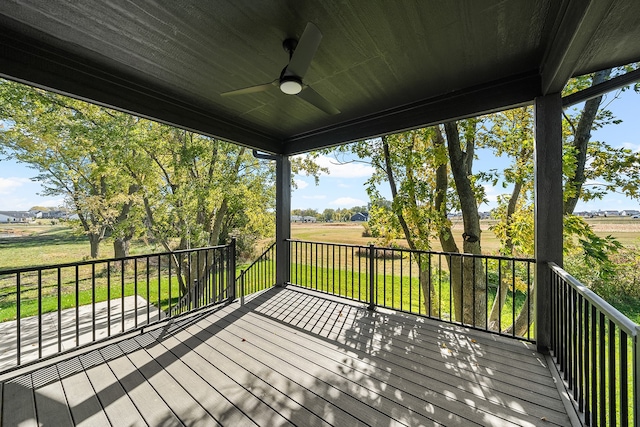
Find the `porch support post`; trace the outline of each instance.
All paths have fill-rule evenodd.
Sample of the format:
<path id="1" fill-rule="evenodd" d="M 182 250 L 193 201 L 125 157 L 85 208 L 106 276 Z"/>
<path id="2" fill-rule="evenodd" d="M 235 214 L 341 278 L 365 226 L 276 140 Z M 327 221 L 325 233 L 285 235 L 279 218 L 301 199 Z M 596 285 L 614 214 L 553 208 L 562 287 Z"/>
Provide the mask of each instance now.
<path id="1" fill-rule="evenodd" d="M 553 262 L 562 267 L 563 247 L 563 197 L 562 174 L 562 100 L 559 92 L 535 98 L 535 138 L 534 147 L 535 181 L 535 207 L 534 220 L 536 269 L 535 282 L 535 322 L 537 349 L 543 353 L 548 353 L 551 343 L 551 276 L 548 263 Z"/>
<path id="2" fill-rule="evenodd" d="M 289 157 L 285 155 L 277 155 L 276 158 L 276 285 L 281 286 L 286 285 L 290 280 L 290 269 L 289 242 L 287 241 L 291 236 L 291 165 Z"/>

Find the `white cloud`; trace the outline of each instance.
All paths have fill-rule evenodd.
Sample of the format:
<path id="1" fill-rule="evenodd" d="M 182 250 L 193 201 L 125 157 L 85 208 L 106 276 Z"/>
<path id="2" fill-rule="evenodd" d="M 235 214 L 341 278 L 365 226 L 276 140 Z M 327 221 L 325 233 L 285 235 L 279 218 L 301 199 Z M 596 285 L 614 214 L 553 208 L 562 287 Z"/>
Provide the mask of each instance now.
<path id="1" fill-rule="evenodd" d="M 315 195 L 311 196 L 302 196 L 303 199 L 312 200 L 322 200 L 326 199 L 326 196 L 324 195 Z"/>
<path id="2" fill-rule="evenodd" d="M 343 183 L 340 183 L 336 185 L 340 188 L 351 188 L 351 186 Z"/>
<path id="3" fill-rule="evenodd" d="M 367 202 L 363 200 L 349 197 L 341 197 L 329 203 L 330 205 L 346 207 L 360 206 L 368 204 L 367 203 Z"/>
<path id="4" fill-rule="evenodd" d="M 317 164 L 330 170 L 328 176 L 335 178 L 368 178 L 373 174 L 374 170 L 372 166 L 364 163 L 355 162 L 341 163 L 334 158 L 326 156 L 321 156 L 314 160 Z"/>
<path id="5" fill-rule="evenodd" d="M 484 185 L 485 196 L 489 203 L 493 203 L 497 202 L 497 196 L 503 193 L 497 191 L 496 187 L 495 187 L 491 185 Z"/>
<path id="6" fill-rule="evenodd" d="M 629 149 L 633 152 L 640 152 L 640 144 L 636 144 L 629 142 L 625 142 L 622 144 L 622 148 Z"/>
<path id="7" fill-rule="evenodd" d="M 307 182 L 300 179 L 294 179 L 294 183 L 295 183 L 298 189 L 303 189 L 309 186 L 309 185 Z"/>
<path id="8" fill-rule="evenodd" d="M 31 183 L 31 179 L 25 178 L 14 177 L 4 178 L 0 177 L 0 194 L 4 195 L 13 193 L 16 189 L 24 184 Z"/>

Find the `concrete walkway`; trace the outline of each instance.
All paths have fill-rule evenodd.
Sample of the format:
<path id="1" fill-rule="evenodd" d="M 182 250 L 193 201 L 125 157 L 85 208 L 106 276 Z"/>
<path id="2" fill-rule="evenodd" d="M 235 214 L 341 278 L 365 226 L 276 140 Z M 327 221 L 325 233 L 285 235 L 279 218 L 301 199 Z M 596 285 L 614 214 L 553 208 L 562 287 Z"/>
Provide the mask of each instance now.
<path id="1" fill-rule="evenodd" d="M 95 315 L 91 304 L 78 307 L 77 325 L 76 321 L 76 308 L 65 309 L 60 312 L 60 331 L 58 331 L 58 311 L 42 314 L 42 357 L 47 356 L 120 333 L 127 330 L 156 321 L 165 317 L 164 313 L 153 305 L 149 305 L 149 320 L 147 316 L 147 301 L 139 296 L 129 296 L 124 298 L 124 311 L 121 298 L 111 300 L 109 306 L 107 301 L 95 303 Z M 38 345 L 38 315 L 21 319 L 20 324 L 20 364 L 24 364 L 39 358 Z M 0 323 L 0 371 L 17 365 L 17 322 L 14 320 Z"/>

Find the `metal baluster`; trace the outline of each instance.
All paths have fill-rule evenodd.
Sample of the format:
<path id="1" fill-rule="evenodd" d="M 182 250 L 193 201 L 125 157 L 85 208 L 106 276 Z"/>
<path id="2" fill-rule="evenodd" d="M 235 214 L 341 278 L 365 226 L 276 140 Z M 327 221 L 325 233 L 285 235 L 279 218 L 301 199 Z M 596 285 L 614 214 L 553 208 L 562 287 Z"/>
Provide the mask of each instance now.
<path id="1" fill-rule="evenodd" d="M 512 337 L 515 337 L 516 333 L 516 271 L 515 260 L 511 260 L 512 270 Z"/>
<path id="2" fill-rule="evenodd" d="M 96 278 L 95 269 L 95 263 L 92 263 L 91 268 L 91 287 L 92 285 L 91 293 L 92 315 L 92 341 L 96 341 L 96 306 L 95 308 L 96 302 L 96 287 L 95 276 Z"/>
<path id="3" fill-rule="evenodd" d="M 138 278 L 137 259 L 133 259 L 134 265 L 134 320 L 134 328 L 138 328 L 138 307 L 137 303 L 138 289 Z"/>
<path id="4" fill-rule="evenodd" d="M 151 257 L 147 256 L 145 261 L 146 263 L 146 289 L 147 311 L 147 325 L 150 324 L 150 313 L 151 309 L 150 298 L 150 258 Z M 160 304 L 158 307 L 158 312 L 160 312 Z"/>
<path id="5" fill-rule="evenodd" d="M 42 358 L 42 270 L 38 268 L 38 280 L 37 278 L 38 288 L 37 292 L 38 294 L 38 358 Z"/>
<path id="6" fill-rule="evenodd" d="M 464 310 L 465 305 L 464 302 L 464 287 L 465 289 L 464 282 L 465 284 L 464 277 L 464 261 L 465 257 L 463 253 L 459 258 L 460 262 L 460 285 L 459 283 L 460 289 L 461 299 L 460 303 L 461 307 L 459 309 L 461 314 L 461 318 L 457 319 L 461 324 L 465 325 Z"/>
<path id="7" fill-rule="evenodd" d="M 111 337 L 111 266 L 110 262 L 107 262 L 107 336 Z"/>
<path id="8" fill-rule="evenodd" d="M 599 422 L 602 427 L 606 425 L 607 414 L 605 394 L 606 387 L 605 386 L 606 377 L 605 356 L 605 347 L 606 343 L 605 338 L 605 317 L 603 313 L 599 312 L 599 361 L 598 365 L 599 377 L 600 382 L 599 383 L 600 394 L 596 396 L 600 396 L 599 403 L 599 411 L 600 418 Z"/>
<path id="9" fill-rule="evenodd" d="M 616 419 L 617 415 L 616 400 L 616 366 L 616 328 L 615 324 L 611 319 L 608 322 L 609 341 L 608 346 L 609 352 L 608 369 L 609 403 L 609 415 L 610 425 L 614 426 L 617 424 Z"/>
<path id="10" fill-rule="evenodd" d="M 16 275 L 16 347 L 17 366 L 21 365 L 21 274 L 19 271 Z"/>
<path id="11" fill-rule="evenodd" d="M 583 368 L 582 370 L 584 377 L 583 400 L 582 398 L 583 405 L 582 409 L 585 414 L 585 420 L 588 426 L 590 424 L 591 409 L 590 400 L 590 394 L 591 380 L 596 381 L 592 379 L 590 373 L 590 368 L 593 361 L 591 358 L 591 327 L 590 304 L 586 299 L 584 302 L 584 327 L 583 364 Z"/>
<path id="12" fill-rule="evenodd" d="M 160 321 L 162 312 L 161 289 L 162 272 L 161 259 L 160 255 L 158 255 L 158 321 Z M 171 255 L 166 255 L 169 259 L 169 316 L 171 316 Z"/>
<path id="13" fill-rule="evenodd" d="M 472 295 L 472 302 L 473 306 L 472 315 L 472 323 L 475 328 L 477 326 L 476 317 L 476 293 L 475 288 L 477 279 L 476 276 L 476 257 L 472 257 L 472 281 L 474 285 L 474 291 Z M 485 293 L 487 292 L 486 283 L 485 284 Z M 515 323 L 514 325 L 514 332 L 515 330 Z"/>
<path id="14" fill-rule="evenodd" d="M 121 333 L 125 331 L 125 269 L 124 260 L 121 260 L 120 264 L 121 272 L 121 329 Z"/>
<path id="15" fill-rule="evenodd" d="M 79 346 L 79 266 L 75 264 L 75 328 L 75 338 L 76 346 Z"/>
<path id="16" fill-rule="evenodd" d="M 498 285 L 497 292 L 498 314 L 498 324 L 497 331 L 499 334 L 502 330 L 501 324 L 502 316 L 502 261 L 499 259 L 497 259 L 498 267 Z"/>
<path id="17" fill-rule="evenodd" d="M 485 271 L 485 284 L 487 292 L 485 292 L 485 299 L 484 306 L 486 307 L 485 316 L 485 330 L 488 331 L 489 327 L 489 316 L 490 316 L 488 299 L 489 291 L 488 293 L 489 283 L 489 274 L 488 257 L 486 257 L 485 259 L 484 257 Z"/>
<path id="18" fill-rule="evenodd" d="M 62 308 L 62 298 L 61 291 L 62 293 L 61 281 L 62 283 L 61 269 L 59 266 L 57 269 L 57 330 L 58 352 L 62 352 L 62 320 L 61 316 Z"/>
<path id="19" fill-rule="evenodd" d="M 619 383 L 620 387 L 620 425 L 629 425 L 629 414 L 628 391 L 628 375 L 627 371 L 628 363 L 628 335 L 622 330 L 620 330 L 620 347 L 619 345 L 620 352 L 619 357 L 620 375 L 620 379 Z"/>

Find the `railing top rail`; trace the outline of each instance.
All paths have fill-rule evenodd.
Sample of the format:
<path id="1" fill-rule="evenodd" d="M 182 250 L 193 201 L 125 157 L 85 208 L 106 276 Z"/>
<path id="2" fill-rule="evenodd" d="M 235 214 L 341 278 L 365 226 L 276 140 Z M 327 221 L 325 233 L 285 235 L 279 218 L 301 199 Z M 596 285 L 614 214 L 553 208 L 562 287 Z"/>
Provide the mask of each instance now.
<path id="1" fill-rule="evenodd" d="M 435 251 L 415 250 L 408 248 L 394 248 L 373 246 L 374 249 L 381 250 L 391 250 L 424 254 L 445 255 L 471 257 L 491 259 L 513 261 L 511 260 L 536 263 L 536 258 L 520 258 L 497 255 L 492 255 L 464 253 L 451 252 Z M 286 239 L 288 242 L 293 242 L 328 245 L 359 248 L 364 249 L 368 249 L 370 246 L 340 243 L 316 241 L 311 241 L 295 239 Z"/>
<path id="2" fill-rule="evenodd" d="M 138 255 L 134 255 L 120 258 L 112 258 L 98 259 L 74 262 L 39 266 L 35 266 L 12 269 L 0 270 L 0 275 L 10 275 L 20 273 L 36 272 L 42 270 L 49 270 L 61 268 L 66 268 L 79 266 L 100 264 L 110 262 L 120 262 L 139 259 L 150 258 L 175 254 L 193 252 L 198 252 L 208 250 L 220 249 L 229 247 L 229 243 L 225 245 L 221 245 L 198 248 L 177 250 L 175 251 Z"/>
<path id="3" fill-rule="evenodd" d="M 563 269 L 553 262 L 548 262 L 549 266 L 553 272 L 559 276 L 564 280 L 601 312 L 607 316 L 612 320 L 623 330 L 630 336 L 636 336 L 640 335 L 640 326 L 625 316 L 619 311 L 591 290 L 582 284 L 575 278 L 568 273 Z"/>

